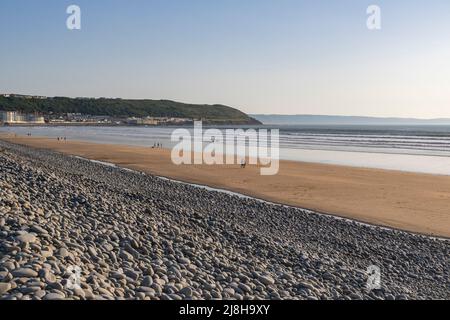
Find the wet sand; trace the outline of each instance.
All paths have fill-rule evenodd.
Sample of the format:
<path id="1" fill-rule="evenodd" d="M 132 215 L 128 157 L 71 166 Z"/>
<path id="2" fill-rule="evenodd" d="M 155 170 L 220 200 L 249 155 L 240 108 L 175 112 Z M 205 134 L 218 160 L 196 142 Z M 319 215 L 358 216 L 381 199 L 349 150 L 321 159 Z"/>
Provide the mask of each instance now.
<path id="1" fill-rule="evenodd" d="M 174 165 L 170 158 L 170 150 L 117 145 L 97 144 L 78 141 L 59 142 L 54 139 L 31 137 L 15 137 L 0 133 L 0 139 L 30 146 L 47 149 L 100 161 L 110 162 L 120 166 L 174 179 L 224 189 L 275 202 L 306 208 L 365 222 L 435 236 L 450 237 L 450 176 L 445 176 L 342 166 L 286 161 L 280 161 L 280 170 L 276 176 L 260 176 L 260 167 L 251 165 L 242 170 L 239 165 L 208 166 L 204 165 Z"/>

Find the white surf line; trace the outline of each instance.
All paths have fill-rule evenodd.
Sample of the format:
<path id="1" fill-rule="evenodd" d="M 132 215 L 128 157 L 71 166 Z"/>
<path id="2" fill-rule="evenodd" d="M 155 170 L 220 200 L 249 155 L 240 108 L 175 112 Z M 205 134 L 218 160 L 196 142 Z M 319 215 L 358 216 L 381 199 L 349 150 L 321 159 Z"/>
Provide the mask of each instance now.
<path id="1" fill-rule="evenodd" d="M 411 235 L 442 241 L 450 241 L 450 238 L 430 236 L 427 235 L 384 226 L 372 224 L 352 219 L 315 210 L 273 202 L 259 198 L 250 196 L 240 193 L 224 189 L 212 187 L 205 185 L 196 184 L 170 178 L 153 174 L 150 174 L 153 176 L 163 180 L 186 185 L 204 189 L 210 191 L 220 192 L 239 197 L 239 198 L 255 200 L 264 203 L 284 208 L 300 210 L 306 213 L 311 214 L 322 215 L 333 219 L 346 221 L 347 222 L 369 227 L 373 229 L 379 228 L 383 230 L 400 232 L 401 233 Z M 115 168 L 126 171 L 144 175 L 148 175 L 148 173 L 115 165 L 117 164 L 97 160 L 93 160 L 78 156 L 71 155 L 71 157 L 95 163 L 109 167 Z"/>
<path id="2" fill-rule="evenodd" d="M 83 160 L 88 161 L 99 164 L 110 167 L 119 168 L 121 168 L 112 163 L 106 162 L 95 160 L 93 160 L 78 156 L 71 156 L 71 157 Z"/>

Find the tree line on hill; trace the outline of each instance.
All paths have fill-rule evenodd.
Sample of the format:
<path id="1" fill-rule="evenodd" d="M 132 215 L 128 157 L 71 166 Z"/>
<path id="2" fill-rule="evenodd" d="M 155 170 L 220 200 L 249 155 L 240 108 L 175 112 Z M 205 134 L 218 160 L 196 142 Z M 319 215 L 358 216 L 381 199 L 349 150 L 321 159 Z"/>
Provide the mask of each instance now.
<path id="1" fill-rule="evenodd" d="M 114 117 L 167 117 L 197 119 L 201 119 L 206 122 L 221 123 L 250 124 L 258 124 L 259 122 L 246 114 L 232 107 L 217 104 L 213 105 L 206 105 L 182 103 L 168 100 L 134 100 L 102 98 L 97 99 L 91 98 L 70 98 L 66 97 L 30 98 L 16 97 L 12 95 L 7 97 L 0 95 L 0 110 L 5 111 L 19 111 L 25 113 L 57 114 L 78 113 L 92 115 L 102 115 Z"/>

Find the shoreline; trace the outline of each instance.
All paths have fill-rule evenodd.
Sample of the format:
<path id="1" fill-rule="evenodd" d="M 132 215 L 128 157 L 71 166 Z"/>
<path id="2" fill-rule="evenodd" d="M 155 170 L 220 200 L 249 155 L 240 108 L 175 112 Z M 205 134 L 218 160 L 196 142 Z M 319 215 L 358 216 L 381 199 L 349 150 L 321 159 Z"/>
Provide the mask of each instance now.
<path id="1" fill-rule="evenodd" d="M 333 165 L 280 161 L 280 176 L 266 177 L 258 175 L 259 166 L 249 166 L 245 171 L 239 170 L 238 166 L 175 166 L 170 161 L 170 152 L 166 150 L 127 146 L 90 143 L 77 141 L 57 142 L 46 138 L 28 137 L 8 138 L 0 133 L 0 139 L 39 148 L 48 149 L 93 160 L 107 162 L 126 168 L 156 175 L 190 184 L 197 184 L 216 189 L 222 189 L 276 204 L 294 207 L 364 223 L 440 238 L 450 238 L 450 217 L 445 211 L 445 203 L 450 200 L 450 177 L 445 176 Z"/>
<path id="2" fill-rule="evenodd" d="M 351 167 L 376 169 L 450 176 L 450 155 L 438 150 L 430 153 L 425 150 L 404 149 L 395 147 L 391 148 L 366 147 L 350 146 L 336 149 L 319 145 L 295 145 L 289 146 L 289 138 L 284 137 L 280 146 L 280 160 L 308 163 L 318 163 Z M 36 137 L 55 139 L 58 135 L 71 137 L 70 139 L 102 144 L 117 144 L 148 148 L 154 143 L 161 142 L 169 149 L 176 144 L 170 140 L 170 135 L 174 128 L 183 128 L 181 127 L 165 127 L 161 126 L 155 127 L 113 127 L 109 126 L 101 127 L 86 126 L 72 127 L 65 126 L 47 127 L 30 128 L 22 127 L 5 129 L 0 127 L 1 132 L 26 136 L 30 133 Z M 128 133 L 123 136 L 123 130 Z"/>

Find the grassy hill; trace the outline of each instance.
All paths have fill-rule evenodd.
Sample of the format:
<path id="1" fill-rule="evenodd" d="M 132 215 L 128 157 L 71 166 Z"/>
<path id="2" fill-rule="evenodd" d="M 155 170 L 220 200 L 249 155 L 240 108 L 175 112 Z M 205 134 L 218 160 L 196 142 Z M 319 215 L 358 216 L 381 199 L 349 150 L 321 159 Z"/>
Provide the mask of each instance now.
<path id="1" fill-rule="evenodd" d="M 98 99 L 88 98 L 78 98 L 56 97 L 43 99 L 37 98 L 26 98 L 14 96 L 8 97 L 0 96 L 0 110 L 7 111 L 20 111 L 26 113 L 32 113 L 37 112 L 45 114 L 54 114 L 79 113 L 93 115 L 103 115 L 119 117 L 143 117 L 147 116 L 158 117 L 173 117 L 197 119 L 202 119 L 206 122 L 210 123 L 237 124 L 258 124 L 259 122 L 246 114 L 234 108 L 223 105 L 205 105 L 189 104 L 166 100 L 134 100 L 102 98 Z"/>

